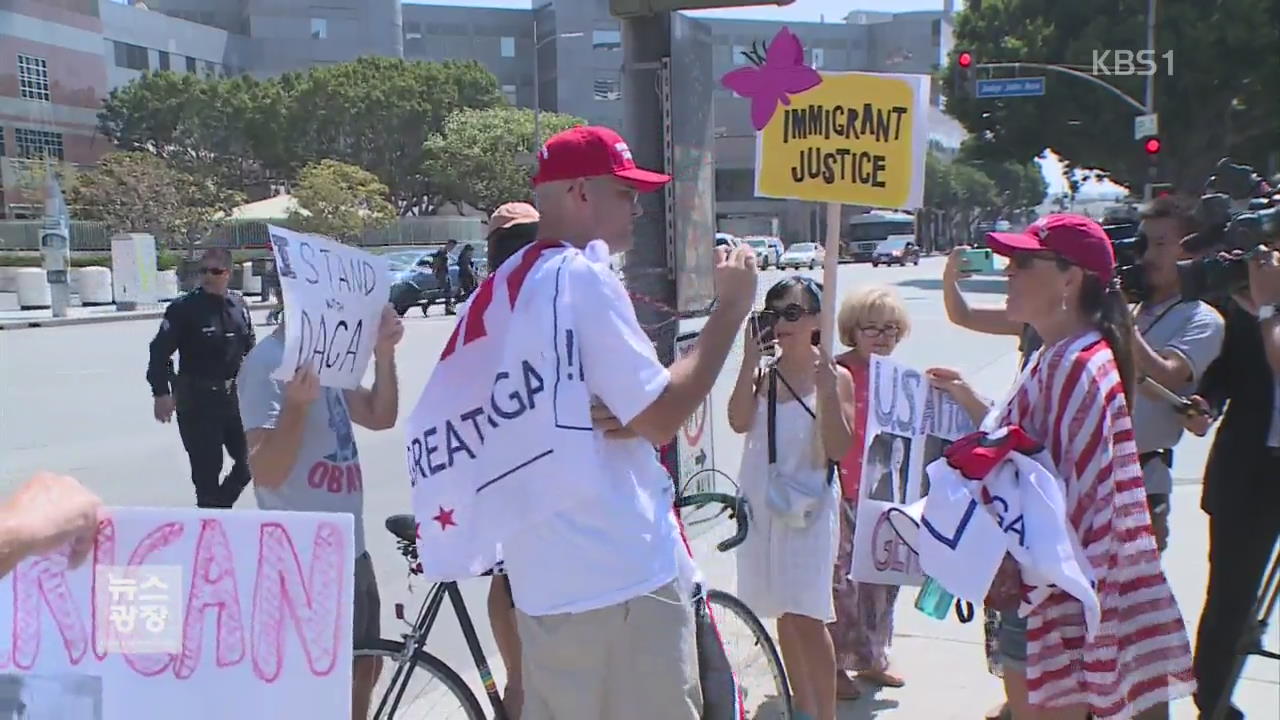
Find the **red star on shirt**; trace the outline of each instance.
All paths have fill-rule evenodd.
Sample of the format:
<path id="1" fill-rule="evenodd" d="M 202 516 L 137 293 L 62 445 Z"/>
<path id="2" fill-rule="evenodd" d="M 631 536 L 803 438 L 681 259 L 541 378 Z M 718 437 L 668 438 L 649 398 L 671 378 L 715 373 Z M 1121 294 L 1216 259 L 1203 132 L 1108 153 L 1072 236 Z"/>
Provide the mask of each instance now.
<path id="1" fill-rule="evenodd" d="M 431 519 L 440 524 L 442 531 L 447 529 L 450 526 L 457 526 L 457 524 L 453 518 L 454 510 L 452 509 L 447 510 L 441 506 L 439 506 L 438 514 Z"/>

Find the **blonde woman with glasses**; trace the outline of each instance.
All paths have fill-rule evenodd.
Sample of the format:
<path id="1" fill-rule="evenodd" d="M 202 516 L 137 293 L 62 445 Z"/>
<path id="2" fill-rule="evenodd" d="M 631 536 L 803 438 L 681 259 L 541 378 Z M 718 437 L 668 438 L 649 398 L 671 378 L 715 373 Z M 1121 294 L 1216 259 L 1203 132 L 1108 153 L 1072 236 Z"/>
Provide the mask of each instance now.
<path id="1" fill-rule="evenodd" d="M 840 535 L 833 582 L 836 619 L 828 628 L 836 650 L 838 697 L 843 700 L 856 700 L 861 693 L 854 676 L 877 686 L 902 687 L 905 683 L 901 677 L 889 672 L 889 652 L 893 631 L 894 604 L 899 590 L 897 586 L 855 582 L 850 578 L 856 509 L 862 472 L 868 401 L 870 357 L 874 355 L 889 356 L 910 331 L 910 322 L 905 305 L 895 293 L 885 287 L 871 287 L 848 297 L 839 309 L 837 327 L 841 343 L 852 349 L 835 359 L 852 375 L 854 390 L 854 423 L 851 446 L 840 463 L 841 490 Z"/>

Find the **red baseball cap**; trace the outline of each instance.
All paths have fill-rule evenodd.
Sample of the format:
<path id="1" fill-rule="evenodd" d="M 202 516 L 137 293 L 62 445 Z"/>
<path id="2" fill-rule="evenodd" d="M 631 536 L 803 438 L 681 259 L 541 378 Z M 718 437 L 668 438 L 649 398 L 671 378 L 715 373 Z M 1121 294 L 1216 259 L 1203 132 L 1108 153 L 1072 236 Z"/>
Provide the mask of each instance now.
<path id="1" fill-rule="evenodd" d="M 1115 254 L 1110 238 L 1100 225 L 1088 217 L 1072 214 L 1050 214 L 1038 220 L 1019 233 L 990 232 L 985 235 L 989 246 L 996 253 L 1007 257 L 1020 252 L 1050 251 L 1108 282 L 1113 278 L 1115 269 Z"/>
<path id="2" fill-rule="evenodd" d="M 534 187 L 544 183 L 590 177 L 611 175 L 626 182 L 640 192 L 650 192 L 660 188 L 671 180 L 671 176 L 638 168 L 627 143 L 613 129 L 597 126 L 578 126 L 558 133 L 550 138 L 538 153 L 538 168 L 533 180 Z"/>

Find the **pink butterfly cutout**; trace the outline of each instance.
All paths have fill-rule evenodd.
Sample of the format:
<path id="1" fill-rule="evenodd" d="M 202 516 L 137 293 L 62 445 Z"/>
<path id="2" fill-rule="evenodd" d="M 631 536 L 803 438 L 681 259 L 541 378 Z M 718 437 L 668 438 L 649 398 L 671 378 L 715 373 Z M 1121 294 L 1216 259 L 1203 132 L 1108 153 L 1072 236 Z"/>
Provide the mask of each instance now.
<path id="1" fill-rule="evenodd" d="M 751 117 L 754 128 L 758 131 L 763 130 L 773 116 L 779 104 L 790 106 L 790 95 L 806 91 L 820 84 L 822 80 L 820 74 L 812 68 L 804 65 L 804 52 L 799 39 L 784 26 L 768 45 L 765 62 L 762 66 L 739 68 L 724 75 L 721 82 L 738 95 L 751 100 Z"/>

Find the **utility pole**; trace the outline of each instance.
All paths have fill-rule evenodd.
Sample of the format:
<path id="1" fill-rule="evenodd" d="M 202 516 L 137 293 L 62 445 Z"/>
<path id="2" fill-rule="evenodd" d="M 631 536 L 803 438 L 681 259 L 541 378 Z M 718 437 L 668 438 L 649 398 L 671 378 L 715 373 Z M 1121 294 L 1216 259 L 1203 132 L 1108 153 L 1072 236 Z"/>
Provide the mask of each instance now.
<path id="1" fill-rule="evenodd" d="M 1148 0 L 1146 45 L 1146 49 L 1150 51 L 1150 57 L 1155 58 L 1155 40 L 1157 0 Z M 1148 181 L 1144 189 L 1144 202 L 1150 202 L 1153 198 L 1154 184 L 1158 179 L 1158 154 L 1150 155 L 1148 170 Z M 1156 67 L 1152 67 L 1151 73 L 1146 77 L 1145 98 L 1145 110 L 1148 115 L 1155 114 L 1155 93 L 1154 80 L 1156 72 Z"/>

